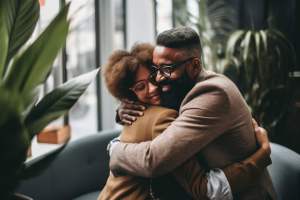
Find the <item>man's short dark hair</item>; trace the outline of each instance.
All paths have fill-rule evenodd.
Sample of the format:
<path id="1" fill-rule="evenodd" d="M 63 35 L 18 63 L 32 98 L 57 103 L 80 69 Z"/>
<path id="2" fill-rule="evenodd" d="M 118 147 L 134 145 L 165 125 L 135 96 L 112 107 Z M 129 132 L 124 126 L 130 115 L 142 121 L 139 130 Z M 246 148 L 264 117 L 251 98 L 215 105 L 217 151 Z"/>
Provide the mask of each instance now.
<path id="1" fill-rule="evenodd" d="M 169 30 L 167 30 L 159 34 L 156 41 L 157 45 L 166 46 L 164 47 L 173 48 L 187 48 L 192 47 L 200 49 L 201 45 L 199 36 L 195 30 L 189 27 L 176 27 L 178 28 L 173 28 Z"/>

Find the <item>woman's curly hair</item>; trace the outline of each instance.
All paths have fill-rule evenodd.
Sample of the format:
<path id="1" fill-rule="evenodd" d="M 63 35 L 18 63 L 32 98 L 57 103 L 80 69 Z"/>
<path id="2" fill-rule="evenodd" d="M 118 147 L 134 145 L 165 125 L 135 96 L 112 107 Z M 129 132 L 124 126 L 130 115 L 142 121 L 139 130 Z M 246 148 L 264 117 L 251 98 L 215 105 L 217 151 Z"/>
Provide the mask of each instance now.
<path id="1" fill-rule="evenodd" d="M 133 46 L 130 52 L 123 50 L 117 50 L 113 52 L 109 58 L 107 63 L 104 67 L 104 75 L 106 84 L 109 91 L 113 96 L 120 100 L 125 98 L 132 100 L 136 100 L 136 95 L 129 89 L 134 83 L 135 76 L 138 68 L 140 65 L 144 65 L 149 66 L 152 62 L 152 55 L 154 47 L 150 44 L 146 43 L 138 43 Z"/>

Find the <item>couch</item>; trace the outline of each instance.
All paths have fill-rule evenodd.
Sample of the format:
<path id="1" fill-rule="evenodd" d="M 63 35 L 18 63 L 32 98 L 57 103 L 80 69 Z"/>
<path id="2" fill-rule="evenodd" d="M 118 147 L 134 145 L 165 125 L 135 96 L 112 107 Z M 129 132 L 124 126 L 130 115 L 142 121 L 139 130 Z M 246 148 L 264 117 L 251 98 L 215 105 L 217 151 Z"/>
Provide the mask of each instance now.
<path id="1" fill-rule="evenodd" d="M 106 147 L 109 141 L 118 135 L 119 131 L 113 130 L 101 132 L 69 143 L 66 146 L 43 172 L 39 175 L 28 180 L 21 182 L 20 186 L 16 191 L 31 197 L 35 200 L 96 200 L 100 190 L 104 186 L 108 173 L 108 156 L 106 151 Z M 273 164 L 268 167 L 271 176 L 277 193 L 280 200 L 300 200 L 300 155 L 287 148 L 277 144 L 271 143 L 272 154 L 271 155 Z"/>

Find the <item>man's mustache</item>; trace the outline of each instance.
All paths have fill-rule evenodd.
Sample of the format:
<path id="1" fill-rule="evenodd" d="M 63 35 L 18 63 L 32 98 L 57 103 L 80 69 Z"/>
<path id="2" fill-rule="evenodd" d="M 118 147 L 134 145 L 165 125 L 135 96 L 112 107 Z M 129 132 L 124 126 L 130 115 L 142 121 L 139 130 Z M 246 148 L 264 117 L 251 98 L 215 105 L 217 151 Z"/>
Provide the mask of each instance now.
<path id="1" fill-rule="evenodd" d="M 160 86 L 169 85 L 173 83 L 174 83 L 174 81 L 169 79 L 166 79 L 160 82 L 158 82 L 159 87 Z"/>

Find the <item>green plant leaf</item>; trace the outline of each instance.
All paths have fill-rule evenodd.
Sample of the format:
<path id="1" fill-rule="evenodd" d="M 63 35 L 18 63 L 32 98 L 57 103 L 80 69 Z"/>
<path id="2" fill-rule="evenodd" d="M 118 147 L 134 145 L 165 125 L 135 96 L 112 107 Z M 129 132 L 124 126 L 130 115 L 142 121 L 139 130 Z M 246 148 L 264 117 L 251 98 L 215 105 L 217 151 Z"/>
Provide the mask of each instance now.
<path id="1" fill-rule="evenodd" d="M 259 31 L 259 32 L 261 36 L 264 48 L 264 51 L 267 52 L 268 50 L 268 46 L 267 35 L 265 31 L 263 30 Z"/>
<path id="2" fill-rule="evenodd" d="M 19 56 L 15 59 L 13 63 L 9 68 L 4 80 L 5 86 L 8 88 L 18 91 L 23 95 L 28 93 L 38 85 L 43 82 L 44 82 L 51 69 L 52 64 L 58 53 L 64 45 L 65 43 L 69 28 L 69 21 L 67 20 L 67 16 L 69 8 L 69 4 L 64 8 L 60 12 L 41 35 L 38 38 L 35 42 L 31 45 Z"/>
<path id="3" fill-rule="evenodd" d="M 23 95 L 23 101 L 24 109 L 22 111 L 22 116 L 26 117 L 33 108 L 38 101 L 40 97 L 41 87 L 36 87 L 34 90 L 30 91 L 31 92 L 25 95 Z"/>
<path id="4" fill-rule="evenodd" d="M 86 89 L 98 72 L 98 70 L 95 70 L 77 77 L 69 81 L 55 89 L 44 97 L 31 111 L 28 115 L 25 120 L 25 125 L 32 137 L 43 129 L 47 124 L 63 115 L 67 113 L 67 112 L 76 102 Z"/>
<path id="5" fill-rule="evenodd" d="M 253 33 L 255 34 L 254 38 L 255 37 L 256 54 L 257 53 L 256 55 L 258 59 L 261 57 L 261 53 L 260 55 L 261 49 L 261 38 L 259 33 L 257 32 Z"/>
<path id="6" fill-rule="evenodd" d="M 236 46 L 246 32 L 243 30 L 239 30 L 232 33 L 232 34 L 229 38 L 228 43 L 227 41 L 226 53 L 226 57 L 229 58 L 233 56 L 234 56 L 235 53 L 237 49 L 236 50 Z"/>
<path id="7" fill-rule="evenodd" d="M 26 131 L 24 128 L 23 120 L 20 114 L 21 100 L 20 96 L 16 93 L 9 91 L 2 87 L 0 87 L 0 106 L 1 110 L 0 121 L 0 154 L 1 162 L 9 165 L 13 162 L 17 162 L 18 164 L 22 163 L 25 159 L 25 155 L 24 151 L 29 147 L 30 141 Z"/>
<path id="8" fill-rule="evenodd" d="M 9 61 L 26 41 L 27 41 L 33 32 L 39 16 L 39 4 L 37 0 L 1 0 L 0 3 L 0 46 L 1 50 L 0 59 L 0 78 L 5 72 L 6 68 Z"/>
<path id="9" fill-rule="evenodd" d="M 235 9 L 225 1 L 223 0 L 217 0 L 213 1 L 205 0 L 206 6 L 206 15 L 208 19 L 207 21 L 209 22 L 209 27 L 210 31 L 214 33 L 214 41 L 216 42 L 224 43 L 232 32 L 237 29 L 238 25 L 237 17 L 237 13 Z"/>
<path id="10" fill-rule="evenodd" d="M 246 35 L 245 36 L 244 42 L 243 42 L 244 44 L 243 59 L 245 62 L 247 61 L 249 56 L 250 56 L 250 50 L 252 43 L 252 39 L 251 41 L 253 34 L 253 32 L 251 31 L 247 31 Z"/>

